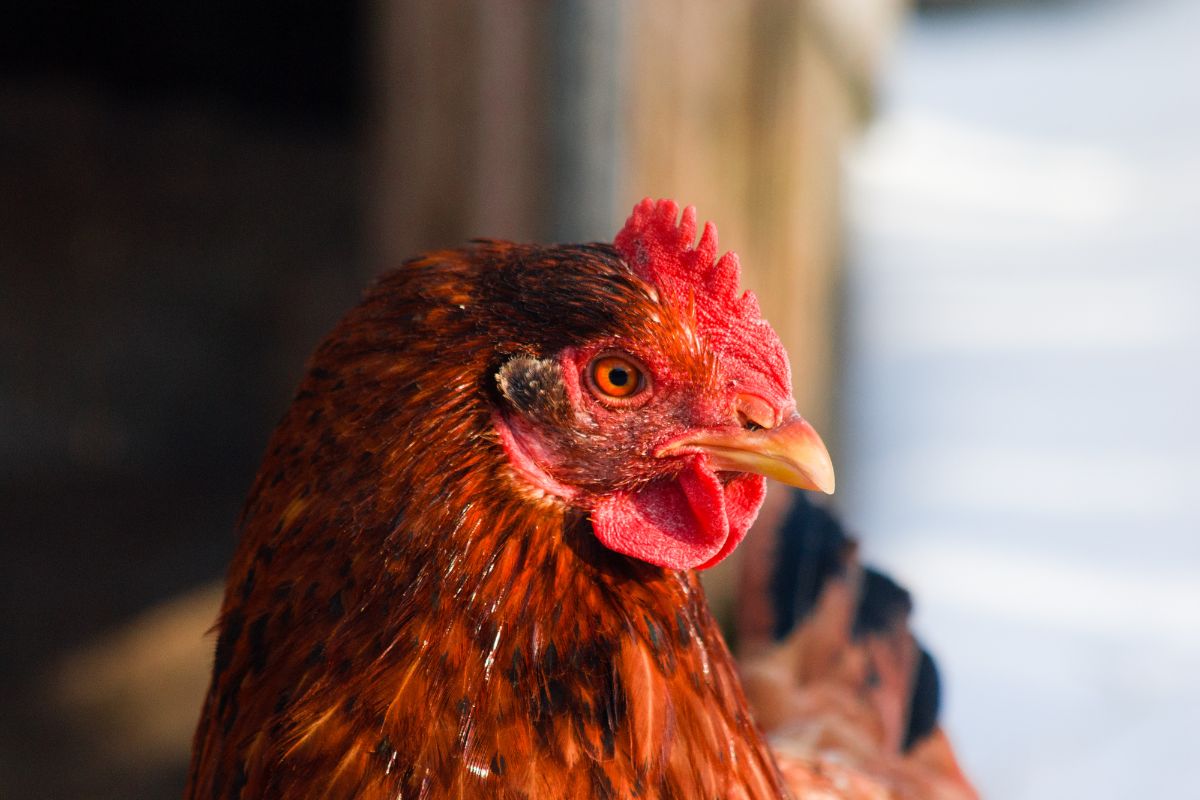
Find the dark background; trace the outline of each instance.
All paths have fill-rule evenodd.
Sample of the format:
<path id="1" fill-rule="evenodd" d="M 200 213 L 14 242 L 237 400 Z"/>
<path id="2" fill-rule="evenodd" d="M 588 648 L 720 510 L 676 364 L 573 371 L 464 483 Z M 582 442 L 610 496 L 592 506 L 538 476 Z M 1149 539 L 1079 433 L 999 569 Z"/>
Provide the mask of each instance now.
<path id="1" fill-rule="evenodd" d="M 282 412 L 308 351 L 358 294 L 370 274 L 361 247 L 364 54 L 360 3 L 170 3 L 118 0 L 104 4 L 20 3 L 0 12 L 0 618 L 0 794 L 9 797 L 174 795 L 183 784 L 179 769 L 94 771 L 85 764 L 90 733 L 51 714 L 53 671 L 64 656 L 143 608 L 221 576 L 233 543 L 232 525 L 274 420 Z"/>

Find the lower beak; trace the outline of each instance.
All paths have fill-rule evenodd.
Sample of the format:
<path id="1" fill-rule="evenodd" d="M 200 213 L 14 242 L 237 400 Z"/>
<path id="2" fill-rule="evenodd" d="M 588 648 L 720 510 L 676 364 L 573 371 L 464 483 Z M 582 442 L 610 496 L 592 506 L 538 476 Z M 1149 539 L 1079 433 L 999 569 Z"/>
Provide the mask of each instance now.
<path id="1" fill-rule="evenodd" d="M 819 436 L 809 423 L 797 415 L 774 428 L 753 430 L 738 428 L 706 430 L 672 443 L 659 452 L 660 456 L 699 453 L 706 455 L 712 468 L 718 471 L 745 472 L 756 473 L 799 488 L 833 494 L 835 486 L 834 471 L 828 451 Z"/>

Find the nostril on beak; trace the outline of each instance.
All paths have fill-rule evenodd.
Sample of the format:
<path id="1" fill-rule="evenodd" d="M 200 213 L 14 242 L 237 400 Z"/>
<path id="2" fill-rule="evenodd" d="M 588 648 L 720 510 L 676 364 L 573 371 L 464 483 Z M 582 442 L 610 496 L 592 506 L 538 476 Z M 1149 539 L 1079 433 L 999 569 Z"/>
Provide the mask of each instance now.
<path id="1" fill-rule="evenodd" d="M 768 403 L 757 396 L 746 394 L 739 394 L 736 398 L 736 407 L 738 422 L 743 429 L 752 431 L 773 429 L 777 424 L 775 409 Z"/>
<path id="2" fill-rule="evenodd" d="M 739 409 L 738 414 L 738 420 L 741 427 L 746 430 L 752 431 L 763 430 L 764 427 L 748 417 L 743 411 Z"/>

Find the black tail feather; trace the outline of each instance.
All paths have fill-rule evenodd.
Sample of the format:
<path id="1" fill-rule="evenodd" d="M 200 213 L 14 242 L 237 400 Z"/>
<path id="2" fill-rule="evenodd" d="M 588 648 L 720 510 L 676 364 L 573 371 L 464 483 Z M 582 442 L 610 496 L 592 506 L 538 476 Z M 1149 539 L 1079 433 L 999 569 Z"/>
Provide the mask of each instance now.
<path id="1" fill-rule="evenodd" d="M 827 509 L 814 503 L 801 491 L 792 491 L 793 501 L 778 534 L 777 559 L 770 583 L 771 603 L 774 616 L 772 630 L 775 640 L 782 640 L 812 612 L 827 583 L 832 579 L 844 577 L 856 545 L 839 520 Z M 859 599 L 853 626 L 854 639 L 906 625 L 913 608 L 911 594 L 885 574 L 866 566 L 862 572 Z M 940 679 L 935 660 L 917 641 L 920 653 L 903 746 L 906 752 L 936 729 L 940 709 Z"/>

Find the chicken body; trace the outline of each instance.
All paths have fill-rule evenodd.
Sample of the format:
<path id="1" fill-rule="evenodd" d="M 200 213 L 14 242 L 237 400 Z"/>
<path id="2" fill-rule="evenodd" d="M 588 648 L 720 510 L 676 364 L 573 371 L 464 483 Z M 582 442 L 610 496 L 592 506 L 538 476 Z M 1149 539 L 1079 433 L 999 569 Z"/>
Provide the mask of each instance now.
<path id="1" fill-rule="evenodd" d="M 707 609 L 695 570 L 723 558 L 745 533 L 762 499 L 763 478 L 738 471 L 743 465 L 815 488 L 833 480 L 823 446 L 795 414 L 783 350 L 749 297 L 736 294 L 736 262 L 715 261 L 715 231 L 708 229 L 694 248 L 695 212 L 644 202 L 616 245 L 540 247 L 491 242 L 425 256 L 384 277 L 322 343 L 272 440 L 245 507 L 220 622 L 213 677 L 195 739 L 187 798 L 587 798 L 786 797 L 785 782 L 749 713 L 731 658 Z M 707 283 L 688 284 L 698 267 Z"/>
<path id="2" fill-rule="evenodd" d="M 833 514 L 808 500 L 803 492 L 775 491 L 749 538 L 739 595 L 739 670 L 755 719 L 765 730 L 791 789 L 799 797 L 828 797 L 829 790 L 848 800 L 979 800 L 939 723 L 940 681 L 934 660 L 908 628 L 913 604 L 909 593 L 881 572 L 859 563 L 857 545 Z"/>

